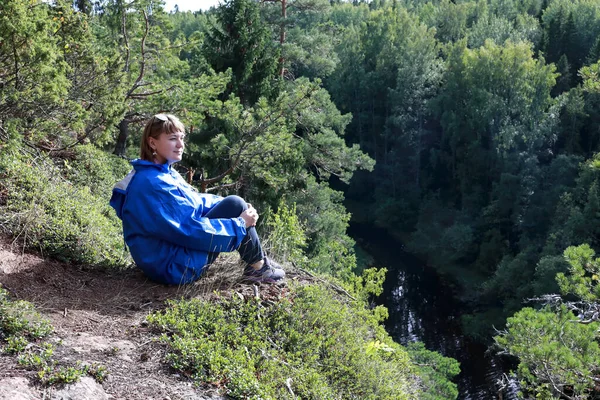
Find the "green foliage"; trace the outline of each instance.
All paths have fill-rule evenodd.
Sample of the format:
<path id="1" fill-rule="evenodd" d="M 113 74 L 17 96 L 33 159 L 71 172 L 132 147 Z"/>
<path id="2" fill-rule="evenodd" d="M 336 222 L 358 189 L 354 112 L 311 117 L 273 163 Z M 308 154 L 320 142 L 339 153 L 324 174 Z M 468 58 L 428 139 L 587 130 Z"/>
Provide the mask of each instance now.
<path id="1" fill-rule="evenodd" d="M 263 98 L 253 107 L 244 107 L 237 98 L 231 98 L 225 102 L 213 101 L 206 110 L 209 117 L 200 122 L 200 132 L 192 132 L 189 151 L 184 162 L 191 167 L 202 169 L 201 186 L 220 184 L 244 182 L 245 196 L 257 205 L 266 204 L 273 208 L 277 207 L 280 197 L 286 193 L 299 191 L 312 184 L 310 170 L 324 181 L 334 174 L 347 182 L 356 169 L 371 169 L 374 162 L 356 146 L 347 147 L 342 137 L 350 116 L 340 113 L 318 81 L 312 83 L 306 79 L 297 79 L 273 101 Z"/>
<path id="2" fill-rule="evenodd" d="M 53 359 L 54 346 L 48 343 L 43 343 L 41 346 L 32 348 L 24 351 L 20 351 L 18 355 L 18 364 L 22 367 L 29 370 L 37 371 L 37 376 L 41 383 L 48 386 L 73 383 L 78 381 L 81 377 L 89 375 L 94 378 L 97 382 L 101 383 L 106 379 L 108 372 L 105 366 L 96 363 L 88 364 L 77 361 L 75 366 L 65 365 L 58 365 Z"/>
<path id="3" fill-rule="evenodd" d="M 584 64 L 600 33 L 600 6 L 594 1 L 579 0 L 575 1 L 557 0 L 549 3 L 548 7 L 543 11 L 542 21 L 545 31 L 546 42 L 544 47 L 548 60 L 552 62 L 557 62 L 561 56 L 565 55 L 572 66 L 571 73 L 575 74 Z"/>
<path id="4" fill-rule="evenodd" d="M 277 94 L 276 73 L 279 54 L 272 44 L 268 30 L 264 23 L 259 19 L 259 5 L 249 0 L 229 0 L 226 4 L 218 9 L 216 13 L 216 21 L 210 21 L 212 27 L 205 32 L 205 38 L 202 53 L 214 71 L 221 72 L 231 69 L 233 73 L 230 89 L 226 92 L 225 98 L 231 93 L 235 93 L 244 105 L 254 105 L 260 97 L 272 97 Z"/>
<path id="5" fill-rule="evenodd" d="M 66 152 L 64 158 L 58 157 L 55 160 L 67 180 L 76 186 L 89 188 L 92 194 L 105 199 L 109 199 L 112 194 L 112 189 L 116 181 L 119 180 L 131 170 L 131 165 L 125 160 L 102 151 L 91 145 L 82 145 L 73 147 L 71 152 Z"/>
<path id="6" fill-rule="evenodd" d="M 334 39 L 328 30 L 332 28 L 329 26 L 318 26 L 311 29 L 302 29 L 296 27 L 287 32 L 286 43 L 282 49 L 287 66 L 287 74 L 292 74 L 297 77 L 301 76 L 311 78 L 324 78 L 331 75 L 339 62 L 336 52 L 334 50 Z"/>
<path id="7" fill-rule="evenodd" d="M 600 351 L 597 340 L 597 332 L 600 325 L 596 322 L 589 324 L 580 324 L 575 315 L 563 306 L 555 312 L 548 309 L 538 310 L 526 307 L 507 320 L 507 330 L 495 338 L 496 343 L 502 348 L 520 358 L 518 372 L 528 393 L 540 395 L 550 392 L 557 397 L 569 392 L 571 396 L 582 396 L 577 398 L 587 398 L 588 391 L 594 387 L 593 375 L 600 359 Z"/>
<path id="8" fill-rule="evenodd" d="M 309 268 L 317 272 L 328 273 L 334 276 L 347 278 L 356 267 L 356 257 L 352 248 L 354 241 L 345 234 L 350 217 L 341 203 L 343 199 L 342 193 L 331 189 L 324 182 L 318 183 L 310 176 L 305 189 L 295 193 L 293 199 L 297 205 L 298 215 L 304 227 L 308 241 L 307 252 Z"/>
<path id="9" fill-rule="evenodd" d="M 271 252 L 277 255 L 279 260 L 293 262 L 303 264 L 307 261 L 302 251 L 306 246 L 306 237 L 296 212 L 296 205 L 292 204 L 289 208 L 283 200 L 279 204 L 277 212 L 268 217 L 267 224 L 269 229 L 268 246 Z"/>
<path id="10" fill-rule="evenodd" d="M 39 370 L 38 376 L 42 383 L 46 385 L 53 385 L 62 383 L 65 384 L 76 382 L 83 376 L 85 375 L 85 372 L 75 367 L 70 366 L 68 367 L 62 367 L 55 368 L 47 366 L 40 371 Z"/>
<path id="11" fill-rule="evenodd" d="M 19 365 L 29 370 L 37 370 L 41 373 L 45 370 L 50 371 L 49 363 L 51 363 L 51 359 L 55 349 L 53 345 L 48 343 L 43 343 L 42 346 L 36 347 L 20 352 L 17 360 Z"/>
<path id="12" fill-rule="evenodd" d="M 583 87 L 586 91 L 596 93 L 600 92 L 600 61 L 589 66 L 585 66 L 580 70 L 580 74 L 583 80 Z"/>
<path id="13" fill-rule="evenodd" d="M 77 361 L 76 366 L 60 366 L 48 359 L 42 359 L 41 367 L 37 375 L 43 385 L 54 385 L 67 384 L 77 382 L 81 377 L 89 375 L 94 378 L 98 383 L 102 383 L 106 378 L 108 374 L 106 367 L 97 363 L 87 364 Z M 28 359 L 24 365 L 27 367 L 34 367 L 31 369 L 39 369 L 35 361 L 31 364 L 27 364 L 32 359 Z"/>
<path id="14" fill-rule="evenodd" d="M 442 0 L 436 7 L 428 8 L 433 12 L 429 13 L 422 12 L 422 18 L 428 26 L 432 26 L 436 28 L 436 37 L 442 42 L 454 42 L 464 38 L 466 36 L 469 23 L 475 10 L 475 2 L 453 2 L 449 0 Z"/>
<path id="15" fill-rule="evenodd" d="M 125 266 L 119 222 L 106 204 L 112 186 L 129 168 L 124 162 L 97 152 L 92 146 L 71 146 L 84 141 L 107 147 L 114 141 L 132 144 L 139 138 L 141 121 L 161 110 L 181 116 L 191 140 L 182 166 L 202 175 L 201 187 L 222 192 L 238 190 L 260 209 L 276 209 L 271 244 L 285 258 L 302 262 L 307 268 L 343 279 L 348 286 L 357 282 L 356 296 L 373 291 L 380 284 L 381 272 L 357 276 L 353 242 L 345 233 L 350 217 L 343 206 L 344 194 L 329 187 L 327 182 L 352 182 L 346 196 L 352 195 L 369 220 L 410 236 L 409 248 L 461 285 L 456 289 L 473 307 L 463 322 L 480 335 L 522 305 L 522 299 L 558 290 L 554 275 L 560 272 L 562 289 L 589 299 L 596 295 L 594 272 L 570 265 L 561 254 L 566 247 L 587 242 L 592 250 L 600 248 L 600 160 L 600 114 L 599 65 L 600 8 L 596 0 L 376 1 L 369 3 L 287 0 L 287 17 L 281 15 L 281 2 L 230 1 L 208 14 L 177 13 L 166 16 L 160 2 L 144 0 L 127 3 L 111 0 L 96 4 L 20 0 L 0 3 L 0 138 L 0 227 L 29 245 L 60 258 L 94 265 Z M 251 374 L 235 371 L 230 375 L 240 389 L 236 396 L 255 390 Z M 387 341 L 368 340 L 371 354 L 386 353 Z M 543 381 L 537 387 L 541 397 L 556 390 Z M 23 340 L 15 336 L 10 343 L 10 351 L 20 351 Z M 32 147 L 51 149 L 52 161 Z M 114 126 L 122 119 L 119 132 L 126 137 L 116 140 Z M 26 138 L 16 145 L 8 136 Z M 136 157 L 136 150 L 121 153 Z"/>
<path id="16" fill-rule="evenodd" d="M 474 236 L 473 227 L 469 225 L 469 218 L 465 213 L 461 213 L 441 204 L 439 199 L 433 198 L 422 203 L 422 211 L 419 216 L 419 220 L 416 226 L 416 230 L 407 244 L 408 248 L 412 251 L 426 256 L 437 264 L 442 264 L 448 267 L 453 263 L 460 262 L 473 255 L 474 248 Z"/>
<path id="17" fill-rule="evenodd" d="M 408 345 L 407 349 L 413 361 L 420 370 L 419 374 L 423 380 L 422 384 L 423 392 L 420 398 L 424 400 L 450 399 L 457 398 L 458 392 L 455 384 L 449 380 L 459 374 L 460 370 L 459 363 L 454 359 L 442 356 L 438 353 L 427 350 L 422 342 L 413 342 Z"/>
<path id="18" fill-rule="evenodd" d="M 78 184 L 73 184 L 62 177 L 60 169 L 52 164 L 51 160 L 43 154 L 31 153 L 16 139 L 0 147 L 0 191 L 2 195 L 0 225 L 4 231 L 21 240 L 26 247 L 37 249 L 56 258 L 90 265 L 108 267 L 123 267 L 128 265 L 128 258 L 125 254 L 120 221 L 109 207 L 107 192 L 109 183 L 100 181 L 106 178 L 112 185 L 117 180 L 114 174 L 124 171 L 124 161 L 105 155 L 97 149 L 95 153 L 99 158 L 119 167 L 104 167 L 98 169 L 99 175 L 95 176 L 93 170 L 89 170 L 89 176 L 94 176 L 88 187 L 82 184 L 87 178 L 81 172 L 77 173 L 69 169 L 67 160 L 63 161 L 67 176 L 71 175 Z M 82 150 L 81 154 L 95 152 L 89 147 Z M 93 166 L 93 158 L 89 160 L 85 156 L 88 166 Z"/>
<path id="19" fill-rule="evenodd" d="M 588 242 L 593 248 L 598 245 L 597 237 L 599 217 L 598 211 L 598 199 L 600 186 L 598 182 L 600 170 L 596 166 L 598 157 L 596 156 L 581 164 L 579 175 L 576 179 L 576 186 L 562 196 L 557 206 L 552 227 L 546 243 L 546 252 L 558 255 L 562 253 L 566 247 Z"/>
<path id="20" fill-rule="evenodd" d="M 100 143 L 106 143 L 108 136 L 103 128 L 114 123 L 123 109 L 117 100 L 122 93 L 119 64 L 111 57 L 100 53 L 101 45 L 94 36 L 88 22 L 88 15 L 74 10 L 69 2 L 61 1 L 53 2 L 16 0 L 0 4 L 0 35 L 3 39 L 0 66 L 2 73 L 2 90 L 0 96 L 0 119 L 5 123 L 19 124 L 26 138 L 50 147 L 90 140 Z"/>
<path id="21" fill-rule="evenodd" d="M 55 347 L 50 343 L 41 341 L 53 332 L 53 328 L 48 321 L 39 314 L 31 303 L 20 300 L 11 300 L 6 290 L 0 287 L 0 348 L 3 352 L 17 355 L 17 361 L 20 366 L 29 370 L 38 371 L 37 375 L 43 385 L 51 385 L 76 382 L 82 376 L 89 374 L 101 383 L 106 377 L 108 373 L 106 367 L 96 363 L 83 365 L 78 361 L 76 366 L 59 366 L 53 359 Z"/>
<path id="22" fill-rule="evenodd" d="M 541 41 L 542 31 L 538 19 L 526 14 L 518 16 L 515 20 L 511 21 L 506 15 L 485 14 L 480 16 L 469 32 L 468 39 L 469 47 L 476 48 L 483 46 L 486 40 L 491 40 L 496 44 L 501 45 L 507 40 L 514 42 L 519 42 L 528 41 L 536 45 Z"/>
<path id="23" fill-rule="evenodd" d="M 600 279 L 600 259 L 594 258 L 595 252 L 589 245 L 585 244 L 576 247 L 572 246 L 566 249 L 564 253 L 564 257 L 570 266 L 568 275 L 560 272 L 556 277 L 563 295 L 571 294 L 575 295 L 580 299 L 587 302 L 597 302 L 600 298 L 600 285 L 597 284 Z"/>
<path id="24" fill-rule="evenodd" d="M 526 307 L 507 320 L 507 329 L 495 338 L 496 344 L 505 350 L 520 358 L 518 372 L 527 391 L 541 395 L 545 393 L 556 396 L 568 394 L 577 398 L 588 398 L 588 394 L 595 386 L 595 376 L 600 358 L 600 348 L 598 342 L 598 331 L 600 324 L 597 320 L 597 304 L 600 293 L 598 282 L 600 259 L 594 259 L 595 253 L 588 244 L 575 247 L 571 246 L 564 251 L 564 257 L 569 265 L 569 273 L 557 273 L 557 279 L 561 292 L 565 296 L 575 296 L 576 302 L 566 302 L 555 307 L 545 306 L 541 311 Z"/>
<path id="25" fill-rule="evenodd" d="M 115 155 L 127 156 L 127 147 L 130 142 L 130 130 L 134 130 L 138 124 L 157 112 L 171 112 L 176 114 L 181 108 L 171 106 L 178 99 L 176 92 L 181 89 L 182 79 L 189 77 L 190 66 L 188 62 L 180 58 L 180 52 L 189 50 L 198 43 L 190 43 L 186 37 L 178 35 L 172 42 L 167 35 L 173 28 L 160 3 L 149 0 L 136 1 L 129 3 L 117 0 L 108 0 L 97 3 L 92 19 L 95 38 L 103 44 L 102 49 L 103 56 L 113 61 L 119 69 L 114 78 L 113 100 L 120 110 L 117 123 L 105 126 L 106 132 L 112 134 Z M 164 101 L 174 94 L 174 101 Z"/>
<path id="26" fill-rule="evenodd" d="M 353 292 L 357 294 L 363 301 L 368 301 L 370 298 L 379 296 L 383 291 L 383 283 L 385 280 L 387 269 L 385 268 L 369 268 L 363 270 L 361 275 L 354 278 L 352 282 L 353 286 Z M 384 313 L 385 317 L 382 321 L 387 317 L 387 309 Z"/>
<path id="27" fill-rule="evenodd" d="M 559 287 L 556 280 L 557 274 L 567 272 L 569 264 L 565 261 L 564 257 L 558 256 L 546 256 L 541 258 L 535 270 L 535 277 L 533 285 L 534 287 L 534 294 L 539 295 L 547 293 L 555 293 L 559 291 Z"/>
<path id="28" fill-rule="evenodd" d="M 166 311 L 149 316 L 150 322 L 159 329 L 168 332 L 161 337 L 170 347 L 167 359 L 173 367 L 191 376 L 199 383 L 221 387 L 224 394 L 235 397 L 273 399 L 293 398 L 286 385 L 299 397 L 313 399 L 353 398 L 374 399 L 390 399 L 415 398 L 419 392 L 410 358 L 404 349 L 390 340 L 371 313 L 360 305 L 344 304 L 321 286 L 298 287 L 272 305 L 266 306 L 256 299 L 242 300 L 236 296 L 231 299 L 221 297 L 216 304 L 198 300 L 173 302 Z"/>
<path id="29" fill-rule="evenodd" d="M 500 153 L 523 144 L 525 148 L 539 145 L 544 136 L 551 133 L 540 129 L 531 129 L 532 121 L 540 119 L 551 105 L 550 90 L 555 83 L 554 66 L 544 64 L 543 59 L 537 61 L 529 44 L 508 42 L 500 46 L 488 40 L 482 48 L 475 50 L 466 49 L 463 44 L 456 45 L 449 55 L 447 77 L 451 81 L 442 97 L 442 125 L 450 133 L 449 142 L 452 153 L 457 154 L 463 146 L 470 144 L 465 137 L 471 137 L 475 146 L 479 147 L 483 150 L 491 149 Z M 460 91 L 467 87 L 473 88 L 468 94 Z M 460 116 L 455 113 L 465 112 Z M 460 132 L 459 127 L 465 128 Z"/>
<path id="30" fill-rule="evenodd" d="M 4 350 L 8 352 L 13 353 L 22 351 L 28 342 L 40 339 L 49 335 L 53 330 L 48 320 L 44 319 L 33 307 L 30 303 L 23 301 L 13 301 L 9 299 L 8 292 L 0 286 L 0 340 L 7 341 L 8 345 Z"/>
<path id="31" fill-rule="evenodd" d="M 69 85 L 66 76 L 67 65 L 60 55 L 61 50 L 53 33 L 59 29 L 61 22 L 54 14 L 52 8 L 42 1 L 3 1 L 0 5 L 0 35 L 3 39 L 3 44 L 0 48 L 0 70 L 3 71 L 2 86 L 0 97 L 0 120 L 13 119 L 19 114 L 20 119 L 33 118 L 38 114 L 38 107 L 49 108 L 56 108 L 67 94 Z M 45 125 L 41 118 L 36 118 L 36 125 Z"/>
<path id="32" fill-rule="evenodd" d="M 5 352 L 11 354 L 18 353 L 24 351 L 29 343 L 25 337 L 12 335 L 7 338 L 7 344 L 3 350 Z"/>
<path id="33" fill-rule="evenodd" d="M 291 204 L 296 203 L 298 216 L 307 242 L 306 255 L 312 260 L 309 267 L 322 272 L 332 271 L 339 276 L 341 270 L 348 274 L 356 265 L 352 249 L 352 241 L 345 233 L 349 217 L 342 204 L 342 194 L 329 188 L 326 182 L 331 176 L 337 176 L 346 183 L 357 169 L 373 169 L 373 161 L 355 145 L 351 147 L 346 145 L 342 136 L 349 121 L 349 115 L 341 113 L 334 105 L 326 91 L 320 87 L 320 82 L 311 82 L 306 79 L 299 79 L 292 83 L 272 103 L 263 97 L 254 107 L 244 107 L 235 97 L 223 102 L 216 101 L 210 102 L 206 109 L 210 117 L 201 123 L 201 132 L 191 132 L 191 141 L 185 163 L 193 167 L 202 168 L 202 178 L 200 184 L 213 178 L 220 184 L 243 182 L 245 195 L 258 208 L 277 208 L 281 197 L 285 195 Z M 219 182 L 218 175 L 224 179 Z"/>

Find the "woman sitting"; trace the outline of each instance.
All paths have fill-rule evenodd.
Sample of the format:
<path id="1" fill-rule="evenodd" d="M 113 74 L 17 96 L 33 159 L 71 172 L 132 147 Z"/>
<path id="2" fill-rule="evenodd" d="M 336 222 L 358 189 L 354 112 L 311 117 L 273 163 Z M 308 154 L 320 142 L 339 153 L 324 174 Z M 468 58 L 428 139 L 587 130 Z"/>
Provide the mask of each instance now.
<path id="1" fill-rule="evenodd" d="M 255 227 L 259 216 L 255 209 L 238 196 L 223 197 L 199 192 L 185 181 L 171 165 L 182 160 L 185 134 L 184 126 L 178 118 L 169 114 L 158 114 L 147 122 L 142 137 L 140 158 L 131 162 L 133 170 L 114 187 L 110 203 L 122 221 L 125 241 L 135 262 L 150 279 L 167 284 L 184 284 L 197 280 L 209 264 L 215 260 L 219 253 L 237 250 L 246 265 L 243 271 L 243 278 L 255 282 L 275 283 L 284 279 L 285 273 L 277 263 L 264 255 Z"/>

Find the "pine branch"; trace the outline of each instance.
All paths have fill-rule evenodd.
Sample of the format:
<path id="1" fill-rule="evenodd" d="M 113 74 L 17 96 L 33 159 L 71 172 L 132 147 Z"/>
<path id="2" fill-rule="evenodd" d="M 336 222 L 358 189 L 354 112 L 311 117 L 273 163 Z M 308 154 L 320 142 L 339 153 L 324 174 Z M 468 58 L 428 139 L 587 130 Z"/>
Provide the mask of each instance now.
<path id="1" fill-rule="evenodd" d="M 145 10 L 141 10 L 144 17 L 145 23 L 145 29 L 144 34 L 141 41 L 141 52 L 140 71 L 136 80 L 129 91 L 127 93 L 125 99 L 127 99 L 131 97 L 133 93 L 137 88 L 141 86 L 141 82 L 145 73 L 146 59 L 146 49 L 145 45 L 147 37 L 149 33 L 149 20 Z"/>

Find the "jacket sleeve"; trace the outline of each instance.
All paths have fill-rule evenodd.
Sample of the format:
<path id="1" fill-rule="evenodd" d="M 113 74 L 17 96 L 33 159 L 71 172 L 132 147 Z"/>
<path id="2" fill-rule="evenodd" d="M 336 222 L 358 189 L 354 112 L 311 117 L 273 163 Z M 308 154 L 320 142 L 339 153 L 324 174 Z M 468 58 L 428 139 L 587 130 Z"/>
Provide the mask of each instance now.
<path id="1" fill-rule="evenodd" d="M 211 219 L 202 216 L 202 207 L 196 208 L 184 195 L 176 185 L 157 179 L 142 192 L 129 193 L 129 196 L 134 195 L 134 211 L 128 207 L 128 212 L 135 212 L 138 220 L 144 220 L 144 225 L 137 228 L 150 236 L 188 248 L 208 252 L 225 252 L 232 251 L 238 248 L 246 234 L 245 222 L 241 217 L 233 218 Z"/>
<path id="2" fill-rule="evenodd" d="M 189 184 L 183 178 L 176 170 L 173 170 L 173 175 L 176 177 L 180 184 L 188 188 L 193 195 L 196 196 L 196 200 L 202 205 L 202 215 L 206 215 L 211 209 L 223 199 L 223 197 L 216 195 L 208 193 L 200 193 L 196 190 Z"/>

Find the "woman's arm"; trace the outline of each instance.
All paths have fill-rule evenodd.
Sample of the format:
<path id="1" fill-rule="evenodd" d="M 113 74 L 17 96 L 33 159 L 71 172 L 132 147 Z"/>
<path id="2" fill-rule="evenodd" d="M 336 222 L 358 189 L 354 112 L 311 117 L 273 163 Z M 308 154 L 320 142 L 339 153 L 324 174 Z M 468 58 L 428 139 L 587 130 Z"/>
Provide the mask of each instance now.
<path id="1" fill-rule="evenodd" d="M 223 252 L 232 251 L 238 248 L 246 233 L 246 225 L 243 218 L 239 217 L 235 218 L 209 219 L 201 216 L 205 213 L 202 207 L 196 208 L 174 183 L 155 177 L 153 179 L 149 179 L 141 185 L 136 185 L 136 190 L 132 190 L 128 195 L 127 207 L 125 207 L 123 220 L 131 224 L 133 230 L 169 242 L 192 249 L 209 252 Z"/>
<path id="2" fill-rule="evenodd" d="M 206 215 L 211 209 L 223 199 L 224 197 L 208 193 L 199 193 L 194 187 L 184 180 L 180 173 L 173 169 L 173 174 L 178 184 L 188 189 L 190 194 L 194 196 L 199 203 L 202 204 L 202 215 Z"/>

